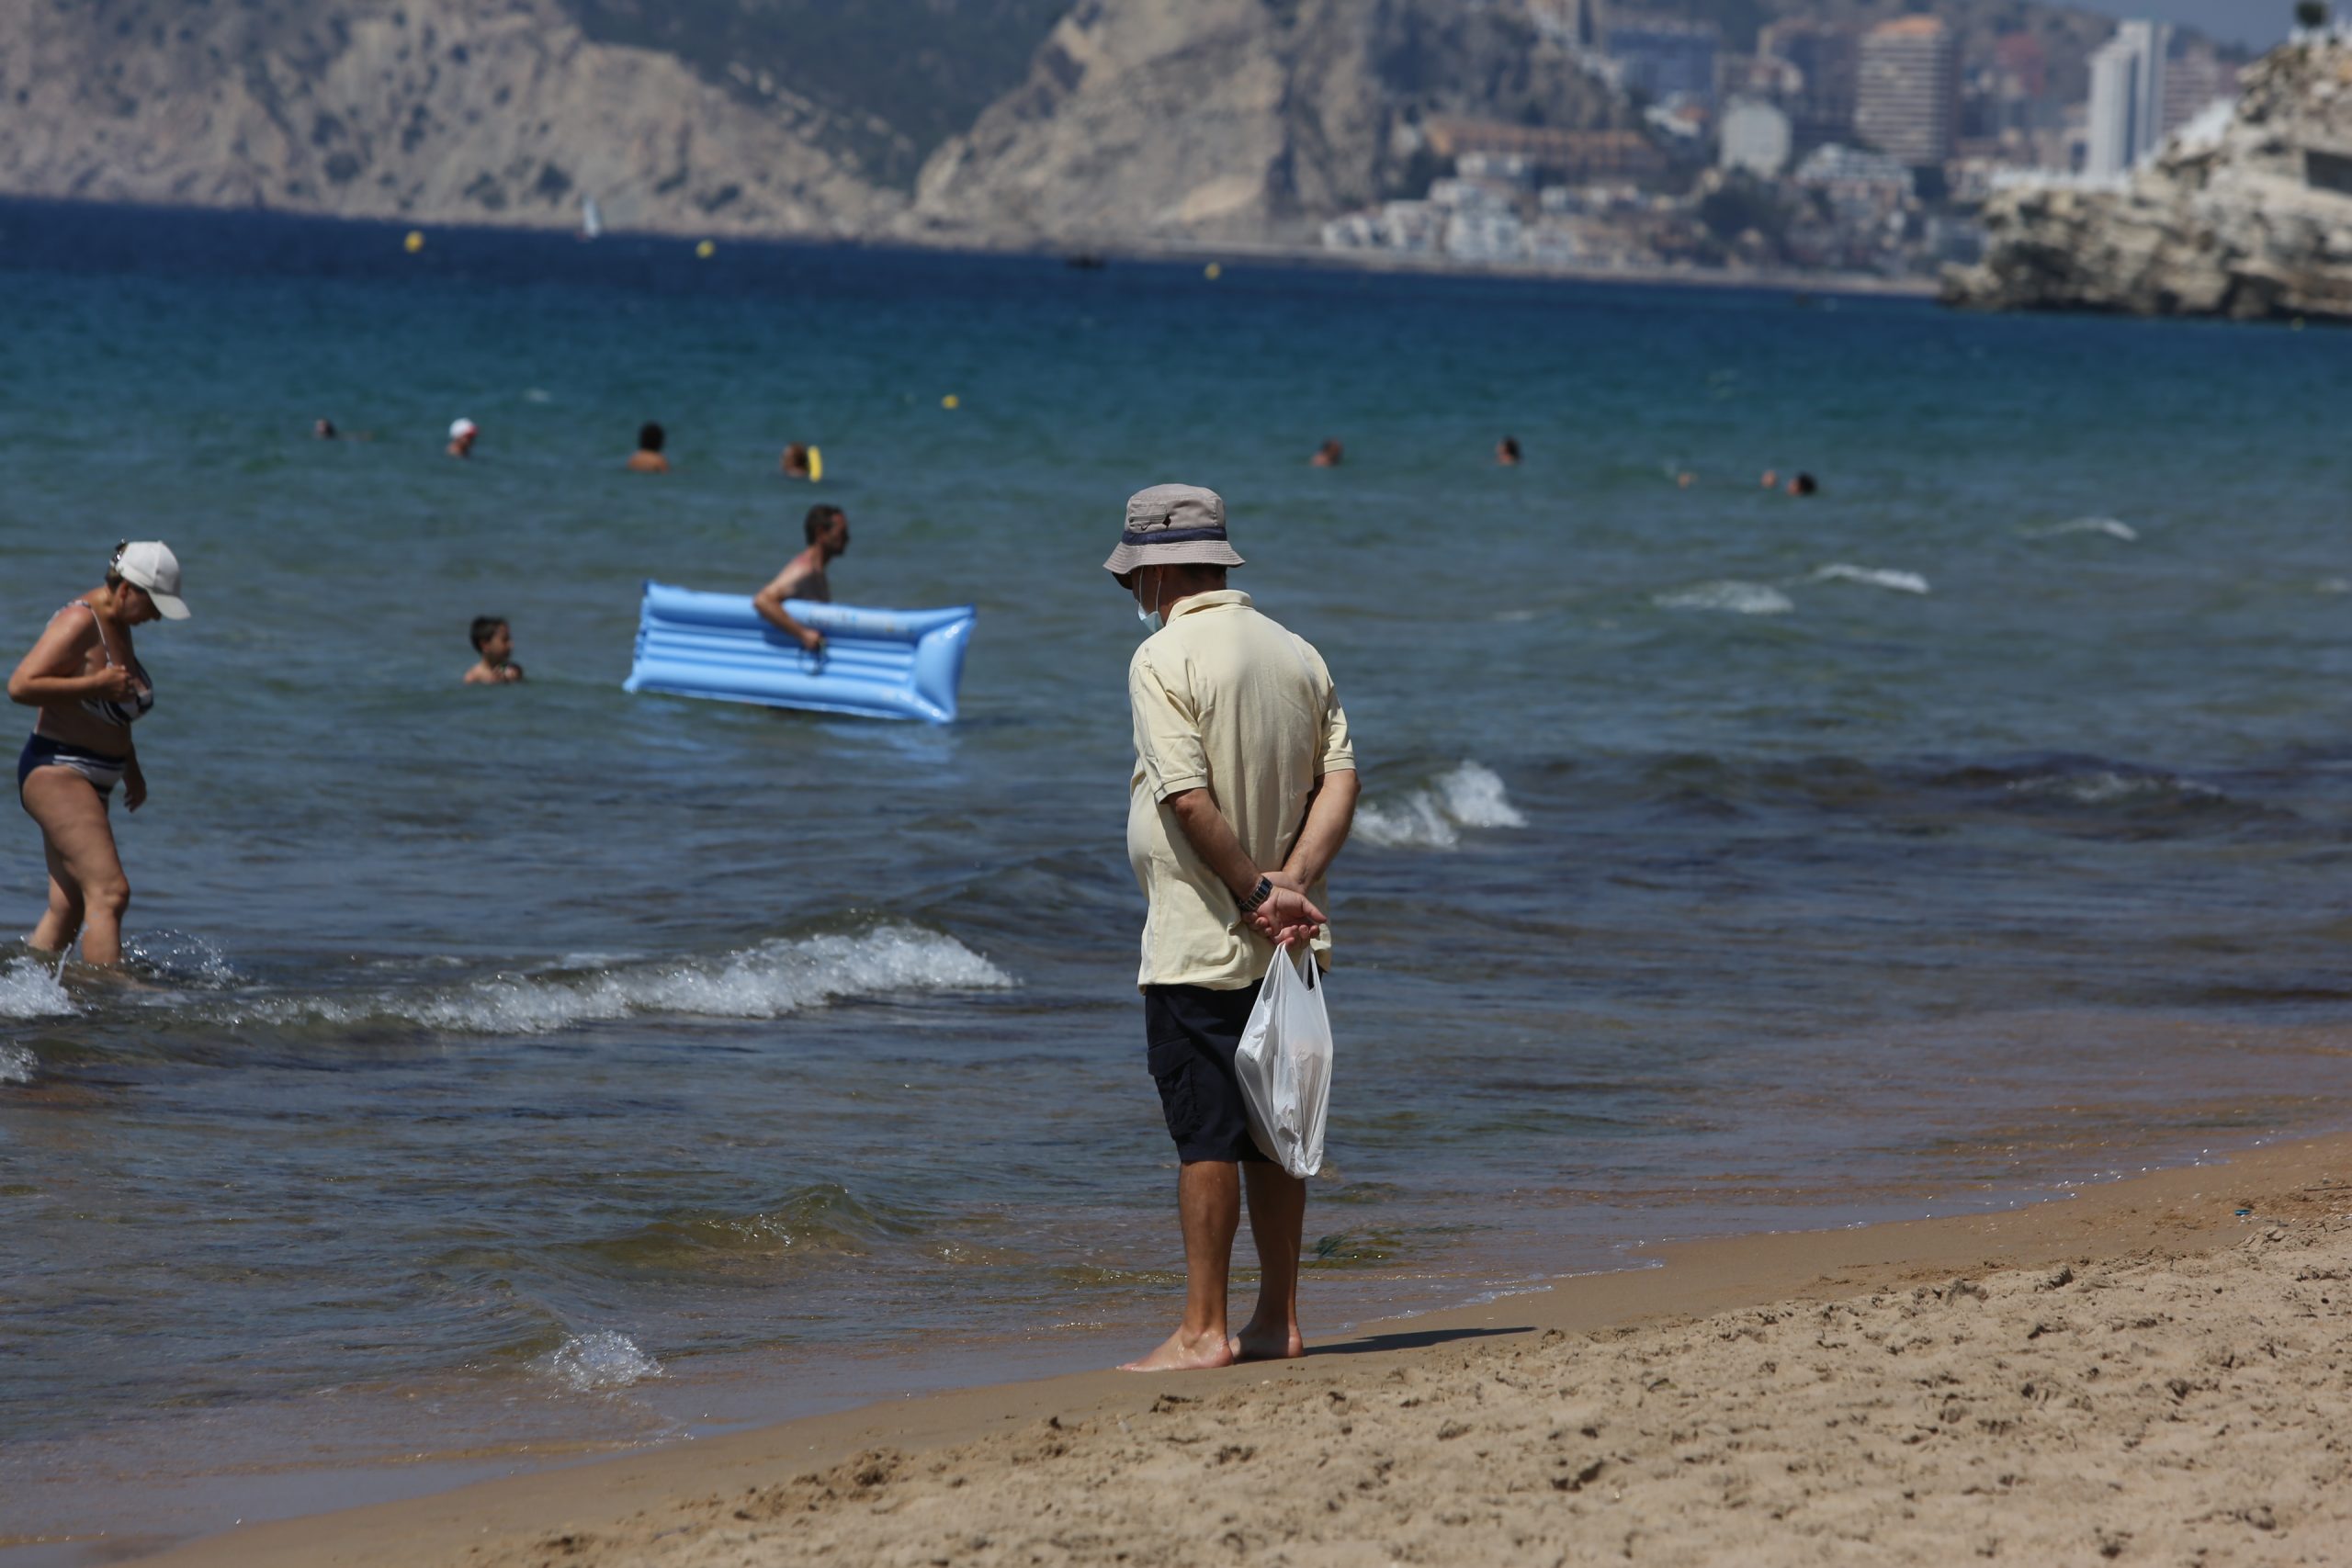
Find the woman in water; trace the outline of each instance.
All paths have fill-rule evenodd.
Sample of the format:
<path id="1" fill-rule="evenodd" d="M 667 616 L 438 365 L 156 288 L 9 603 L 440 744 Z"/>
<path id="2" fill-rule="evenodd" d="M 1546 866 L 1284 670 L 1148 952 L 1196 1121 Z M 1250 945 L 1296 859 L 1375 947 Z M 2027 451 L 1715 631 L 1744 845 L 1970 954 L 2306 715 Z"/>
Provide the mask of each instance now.
<path id="1" fill-rule="evenodd" d="M 61 957 L 81 935 L 83 958 L 92 964 L 111 965 L 121 962 L 120 920 L 130 897 L 109 824 L 107 807 L 116 783 L 124 784 L 127 808 L 136 811 L 148 795 L 130 727 L 153 706 L 153 688 L 133 650 L 130 627 L 160 618 L 187 619 L 178 560 L 165 544 L 149 541 L 119 545 L 102 584 L 67 602 L 7 680 L 9 699 L 39 710 L 32 734 L 19 757 L 17 774 L 20 803 L 43 831 L 50 878 L 48 908 L 28 941 L 34 949 Z"/>

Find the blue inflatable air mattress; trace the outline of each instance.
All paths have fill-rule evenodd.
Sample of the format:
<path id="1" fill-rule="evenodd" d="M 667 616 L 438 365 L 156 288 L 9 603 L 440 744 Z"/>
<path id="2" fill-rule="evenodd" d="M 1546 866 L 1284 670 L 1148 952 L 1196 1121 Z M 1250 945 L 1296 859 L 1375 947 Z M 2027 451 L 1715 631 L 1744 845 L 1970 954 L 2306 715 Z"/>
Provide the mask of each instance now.
<path id="1" fill-rule="evenodd" d="M 696 592 L 649 581 L 646 586 L 632 668 L 624 689 L 876 717 L 920 718 L 941 724 L 954 721 L 965 650 L 977 615 L 973 606 L 907 612 L 788 600 L 789 615 L 825 636 L 825 651 L 815 656 L 758 615 L 748 596 Z"/>

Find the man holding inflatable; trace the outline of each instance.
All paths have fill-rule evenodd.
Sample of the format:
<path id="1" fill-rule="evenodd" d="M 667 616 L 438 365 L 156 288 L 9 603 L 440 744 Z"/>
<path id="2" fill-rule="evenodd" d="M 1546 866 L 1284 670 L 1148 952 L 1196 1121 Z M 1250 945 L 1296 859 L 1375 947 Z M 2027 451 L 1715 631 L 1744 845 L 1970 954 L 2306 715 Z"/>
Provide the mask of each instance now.
<path id="1" fill-rule="evenodd" d="M 772 581 L 753 596 L 753 608 L 759 615 L 798 641 L 808 653 L 821 656 L 826 645 L 821 633 L 792 617 L 784 606 L 788 597 L 825 604 L 831 600 L 826 568 L 848 548 L 850 526 L 841 507 L 820 502 L 809 509 L 803 522 L 807 546 Z"/>
<path id="2" fill-rule="evenodd" d="M 1227 539 L 1223 499 L 1204 488 L 1171 483 L 1130 497 L 1121 543 L 1105 563 L 1152 631 L 1132 658 L 1128 681 L 1137 761 L 1130 784 L 1127 854 L 1148 904 L 1138 982 L 1145 1002 L 1147 1058 L 1180 1159 L 1179 1206 L 1189 1276 L 1185 1312 L 1174 1335 L 1125 1371 L 1192 1370 L 1304 1354 L 1295 1301 L 1306 1190 L 1254 1147 L 1234 1063 L 1237 1046 L 1278 945 L 1302 940 L 1325 963 L 1330 944 L 1321 881 L 1351 829 L 1359 789 L 1347 721 L 1320 654 L 1225 586 L 1227 570 L 1244 564 Z M 1262 1271 L 1257 1310 L 1238 1334 L 1227 1334 L 1226 1296 L 1245 1176 L 1250 1224 Z"/>

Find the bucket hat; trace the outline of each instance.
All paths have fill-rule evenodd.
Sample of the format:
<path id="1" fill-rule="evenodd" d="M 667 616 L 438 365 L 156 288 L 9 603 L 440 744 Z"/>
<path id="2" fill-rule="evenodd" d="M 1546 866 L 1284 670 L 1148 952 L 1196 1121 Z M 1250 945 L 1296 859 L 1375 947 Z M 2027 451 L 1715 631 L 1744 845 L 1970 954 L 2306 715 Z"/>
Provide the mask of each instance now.
<path id="1" fill-rule="evenodd" d="M 1125 588 L 1136 569 L 1145 565 L 1200 564 L 1238 567 L 1246 563 L 1227 542 L 1225 502 L 1217 493 L 1203 487 L 1181 484 L 1160 484 L 1138 491 L 1128 499 L 1121 541 L 1103 564 Z"/>

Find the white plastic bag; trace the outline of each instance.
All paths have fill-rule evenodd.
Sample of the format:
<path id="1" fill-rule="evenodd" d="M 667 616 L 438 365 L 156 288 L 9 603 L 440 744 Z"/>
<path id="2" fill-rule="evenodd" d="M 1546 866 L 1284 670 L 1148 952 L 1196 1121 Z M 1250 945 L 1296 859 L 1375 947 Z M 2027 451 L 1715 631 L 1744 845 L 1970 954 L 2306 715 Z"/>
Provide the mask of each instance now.
<path id="1" fill-rule="evenodd" d="M 1324 980 L 1308 944 L 1301 941 L 1276 951 L 1236 1053 L 1236 1071 L 1247 1104 L 1252 1137 L 1261 1151 L 1295 1178 L 1311 1177 L 1321 1164 L 1334 1048 L 1323 996 Z"/>

